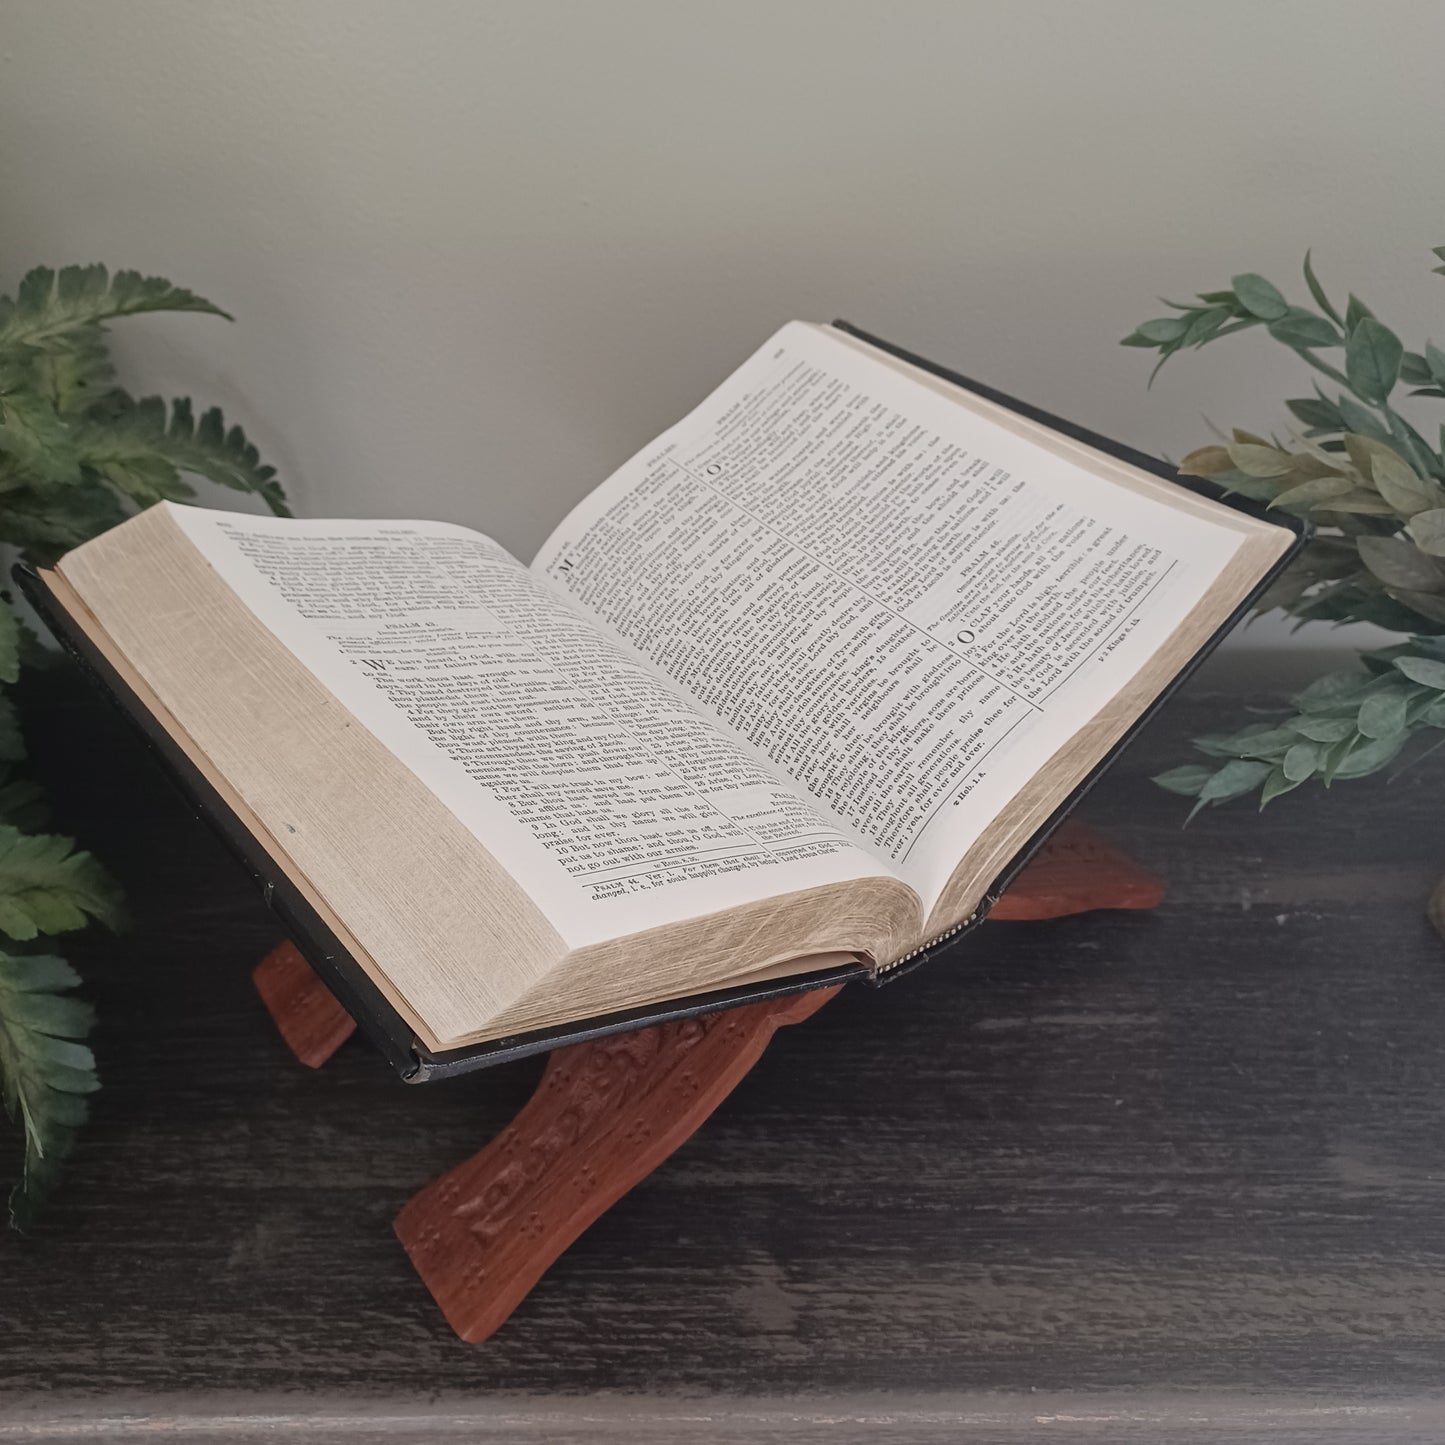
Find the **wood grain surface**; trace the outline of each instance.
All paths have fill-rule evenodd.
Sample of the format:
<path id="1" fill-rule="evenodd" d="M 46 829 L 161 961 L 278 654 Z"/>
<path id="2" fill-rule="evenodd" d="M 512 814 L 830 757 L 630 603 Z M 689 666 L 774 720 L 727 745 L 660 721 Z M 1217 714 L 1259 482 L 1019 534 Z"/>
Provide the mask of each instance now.
<path id="1" fill-rule="evenodd" d="M 467 1347 L 447 1329 L 389 1229 L 402 1202 L 512 1118 L 536 1085 L 538 1060 L 423 1089 L 402 1087 L 377 1056 L 353 1041 L 320 1073 L 296 1064 L 251 988 L 250 969 L 279 933 L 247 883 L 109 716 L 62 678 L 48 680 L 30 733 L 66 827 L 112 862 L 129 889 L 137 922 L 124 939 L 77 939 L 70 950 L 102 1012 L 95 1041 L 106 1086 L 57 1204 L 30 1238 L 0 1234 L 0 1439 L 363 1439 L 390 1435 L 571 1441 L 704 1439 L 1439 1440 L 1445 1428 L 1445 958 L 1422 908 L 1445 858 L 1440 760 L 1392 786 L 1373 780 L 1208 814 L 1182 832 L 1180 802 L 1151 788 L 1146 773 L 1180 760 L 1183 736 L 1238 720 L 1239 698 L 1184 694 L 1091 797 L 1087 816 L 1168 881 L 1160 910 L 985 927 L 965 949 L 888 989 L 848 989 L 805 1027 L 784 1031 L 702 1131 L 579 1240 L 487 1346 Z"/>

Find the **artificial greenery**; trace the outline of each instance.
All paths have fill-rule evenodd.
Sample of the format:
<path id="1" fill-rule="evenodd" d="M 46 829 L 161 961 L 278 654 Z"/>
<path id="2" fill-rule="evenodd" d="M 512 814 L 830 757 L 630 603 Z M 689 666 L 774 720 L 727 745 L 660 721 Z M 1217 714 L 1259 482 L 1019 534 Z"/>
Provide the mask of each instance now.
<path id="1" fill-rule="evenodd" d="M 226 428 L 218 408 L 195 420 L 189 399 L 135 398 L 115 384 L 105 325 L 122 316 L 167 310 L 228 315 L 206 299 L 160 278 L 93 265 L 31 270 L 12 297 L 0 297 L 0 541 L 41 566 L 152 502 L 193 498 L 189 475 L 259 495 L 275 514 L 288 514 L 281 486 L 239 427 Z M 24 1166 L 10 1199 L 11 1222 L 23 1226 L 46 1193 L 86 1114 L 86 1096 L 99 1086 L 94 1059 L 86 1043 L 92 1010 L 72 995 L 78 976 L 63 959 L 38 951 L 37 939 L 98 921 L 113 928 L 122 923 L 121 893 L 101 866 L 66 837 L 33 831 L 47 821 L 42 790 L 18 770 L 25 749 L 10 689 L 44 650 L 13 607 L 9 593 L 0 593 L 0 1089 L 7 1113 L 23 1130 Z"/>
<path id="2" fill-rule="evenodd" d="M 1286 403 L 1296 424 L 1282 440 L 1239 430 L 1186 456 L 1178 470 L 1281 511 L 1308 518 L 1315 531 L 1304 552 L 1259 601 L 1257 611 L 1282 610 L 1302 623 L 1370 622 L 1402 636 L 1398 644 L 1362 655 L 1362 669 L 1324 675 L 1293 699 L 1289 714 L 1193 742 L 1208 761 L 1176 767 L 1154 779 L 1163 787 L 1196 800 L 1194 810 L 1256 793 L 1261 804 L 1312 779 L 1324 783 L 1366 776 L 1410 758 L 1433 731 L 1445 743 L 1445 427 L 1435 448 L 1397 409 L 1401 389 L 1411 397 L 1445 398 L 1445 352 L 1427 342 L 1422 352 L 1407 351 L 1398 336 L 1352 294 L 1342 313 L 1322 288 L 1307 253 L 1302 272 L 1313 306 L 1296 305 L 1264 277 L 1253 273 L 1234 276 L 1229 289 L 1202 293 L 1186 304 L 1165 301 L 1176 314 L 1145 321 L 1122 344 L 1157 351 L 1156 372 L 1172 355 L 1248 329 L 1263 329 L 1331 384 Z"/>

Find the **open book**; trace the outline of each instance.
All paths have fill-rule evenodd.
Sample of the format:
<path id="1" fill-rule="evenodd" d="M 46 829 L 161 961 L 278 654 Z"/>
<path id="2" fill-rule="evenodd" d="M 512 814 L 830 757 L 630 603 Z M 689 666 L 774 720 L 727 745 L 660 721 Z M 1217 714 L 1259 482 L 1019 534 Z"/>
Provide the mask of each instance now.
<path id="1" fill-rule="evenodd" d="M 1216 502 L 930 372 L 839 327 L 786 325 L 695 410 L 584 498 L 526 566 L 483 535 L 456 525 L 411 521 L 279 520 L 159 504 L 70 553 L 31 588 L 41 608 L 161 740 L 210 811 L 224 815 L 269 890 L 281 884 L 323 964 L 364 976 L 349 997 L 407 1041 L 412 1073 L 491 1058 L 683 1007 L 888 970 L 975 920 L 999 877 L 1298 543 L 1291 528 Z"/>

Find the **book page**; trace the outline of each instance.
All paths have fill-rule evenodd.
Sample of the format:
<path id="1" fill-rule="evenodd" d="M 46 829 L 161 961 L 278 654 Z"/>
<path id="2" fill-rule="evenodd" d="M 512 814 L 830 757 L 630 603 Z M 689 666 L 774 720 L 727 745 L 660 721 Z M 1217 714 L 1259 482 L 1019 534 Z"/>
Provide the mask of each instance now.
<path id="1" fill-rule="evenodd" d="M 704 712 L 808 794 L 837 827 L 891 866 L 932 905 L 963 854 L 1036 771 L 1122 689 L 1203 597 L 1242 544 L 1240 525 L 1225 508 L 1173 506 L 1140 488 L 1116 484 L 925 384 L 829 329 L 791 323 L 694 411 L 583 501 L 540 550 L 533 569 L 687 692 Z"/>
<path id="2" fill-rule="evenodd" d="M 572 949 L 803 888 L 884 872 L 828 816 L 725 734 L 648 668 L 618 649 L 494 542 L 464 528 L 439 523 L 283 520 L 174 507 L 174 521 L 250 610 L 342 704 L 432 791 L 542 907 Z"/>

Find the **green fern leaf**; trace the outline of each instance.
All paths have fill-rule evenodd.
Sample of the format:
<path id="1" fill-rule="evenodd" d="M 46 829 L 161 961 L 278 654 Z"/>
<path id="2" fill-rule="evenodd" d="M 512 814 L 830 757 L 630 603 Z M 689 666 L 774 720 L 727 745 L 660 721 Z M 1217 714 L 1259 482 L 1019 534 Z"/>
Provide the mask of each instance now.
<path id="1" fill-rule="evenodd" d="M 17 681 L 20 671 L 22 640 L 21 622 L 13 607 L 0 602 L 0 683 L 11 684 Z"/>
<path id="2" fill-rule="evenodd" d="M 50 809 L 45 800 L 43 788 L 33 779 L 16 776 L 9 766 L 0 766 L 0 821 L 28 831 L 38 830 L 46 826 L 50 817 Z"/>
<path id="3" fill-rule="evenodd" d="M 41 397 L 24 390 L 0 395 L 0 451 L 32 482 L 73 485 L 82 480 L 81 463 L 68 426 Z"/>
<path id="4" fill-rule="evenodd" d="M 103 265 L 65 267 L 57 272 L 45 267 L 35 268 L 24 277 L 14 299 L 0 296 L 0 350 L 18 347 L 49 349 L 78 329 L 123 316 L 156 311 L 206 312 L 230 319 L 229 314 L 202 297 L 161 277 L 146 277 L 135 271 L 118 271 L 112 278 Z"/>
<path id="5" fill-rule="evenodd" d="M 8 693 L 0 692 L 0 762 L 16 762 L 26 757 L 26 751 L 20 727 L 18 714 L 13 701 Z"/>
<path id="6" fill-rule="evenodd" d="M 69 418 L 80 415 L 112 384 L 115 373 L 109 357 L 104 328 L 97 323 L 81 327 L 61 338 L 44 351 L 35 351 L 31 359 L 32 383 L 49 401 L 58 415 Z"/>
<path id="7" fill-rule="evenodd" d="M 35 354 L 21 349 L 10 353 L 0 352 L 0 395 L 35 389 L 37 379 Z"/>
<path id="8" fill-rule="evenodd" d="M 258 451 L 238 425 L 226 428 L 220 408 L 210 408 L 196 424 L 188 397 L 174 400 L 168 422 L 165 404 L 160 396 L 135 400 L 116 389 L 93 408 L 76 444 L 83 463 L 97 470 L 143 506 L 160 499 L 183 500 L 195 494 L 179 477 L 182 472 L 202 476 L 223 486 L 260 495 L 276 515 L 290 515 L 273 467 L 261 463 Z"/>
<path id="9" fill-rule="evenodd" d="M 25 1174 L 10 1196 L 11 1222 L 18 1228 L 26 1227 L 55 1180 L 61 1160 L 70 1152 L 77 1130 L 87 1116 L 87 1095 L 99 1087 L 93 1054 L 81 1041 L 94 1023 L 91 1007 L 67 993 L 80 981 L 72 968 L 61 958 L 45 955 L 16 955 L 0 952 L 0 1092 L 8 1117 L 21 1123 L 25 1134 Z"/>
<path id="10" fill-rule="evenodd" d="M 77 486 L 41 491 L 24 487 L 0 495 L 0 518 L 6 542 L 23 549 L 28 560 L 46 566 L 59 555 L 125 519 L 127 509 L 103 481 L 93 475 Z"/>
<path id="11" fill-rule="evenodd" d="M 19 656 L 21 671 L 32 668 L 46 670 L 53 668 L 59 664 L 62 656 L 57 649 L 47 645 L 34 630 L 22 619 L 17 619 L 19 634 Z"/>
<path id="12" fill-rule="evenodd" d="M 123 913 L 119 889 L 89 852 L 76 851 L 73 839 L 51 834 L 27 835 L 10 825 L 0 825 L 0 931 L 19 941 L 29 941 L 41 933 L 52 934 L 82 927 L 92 917 L 115 929 L 122 925 Z"/>
<path id="13" fill-rule="evenodd" d="M 187 501 L 195 497 L 195 489 L 182 480 L 178 470 L 164 458 L 153 455 L 138 454 L 128 457 L 111 457 L 97 467 L 109 482 L 143 508 L 162 500 Z"/>

